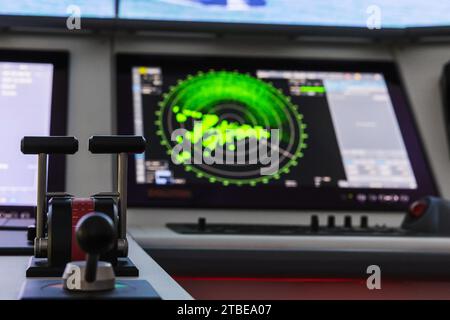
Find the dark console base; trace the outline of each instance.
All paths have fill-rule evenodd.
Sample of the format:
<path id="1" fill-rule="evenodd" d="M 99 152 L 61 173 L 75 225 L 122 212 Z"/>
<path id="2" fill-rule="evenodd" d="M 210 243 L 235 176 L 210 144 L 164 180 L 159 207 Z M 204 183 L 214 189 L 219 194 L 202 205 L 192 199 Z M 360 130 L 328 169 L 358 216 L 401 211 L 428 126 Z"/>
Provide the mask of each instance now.
<path id="1" fill-rule="evenodd" d="M 39 258 L 31 257 L 26 273 L 26 277 L 62 277 L 65 268 L 57 267 L 49 267 L 46 258 Z M 119 258 L 118 261 L 117 266 L 114 266 L 114 272 L 117 277 L 139 277 L 139 271 L 132 261 L 128 258 Z"/>
<path id="2" fill-rule="evenodd" d="M 433 253 L 401 252 L 393 250 L 348 250 L 344 249 L 316 250 L 312 249 L 286 250 L 212 250 L 204 249 L 200 250 L 190 249 L 146 249 L 147 253 L 168 273 L 176 277 L 206 277 L 221 278 L 225 277 L 244 278 L 341 278 L 346 277 L 367 279 L 367 267 L 371 265 L 377 265 L 381 267 L 383 279 L 411 279 L 450 280 L 450 256 L 445 253 Z"/>
<path id="3" fill-rule="evenodd" d="M 22 288 L 19 299 L 24 300 L 85 300 L 83 299 L 105 300 L 161 300 L 161 298 L 152 286 L 146 280 L 118 280 L 116 283 L 116 288 L 111 291 L 89 292 L 70 292 L 64 289 L 63 290 L 62 280 L 47 280 L 33 279 L 31 280 L 27 280 Z"/>

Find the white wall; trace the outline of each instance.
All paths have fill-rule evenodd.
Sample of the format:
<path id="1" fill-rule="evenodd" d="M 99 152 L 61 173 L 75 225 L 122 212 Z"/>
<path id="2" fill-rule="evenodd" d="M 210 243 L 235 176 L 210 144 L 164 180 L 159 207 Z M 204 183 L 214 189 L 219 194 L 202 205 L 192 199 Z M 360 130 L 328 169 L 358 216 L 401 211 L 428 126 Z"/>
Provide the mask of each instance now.
<path id="1" fill-rule="evenodd" d="M 450 197 L 450 156 L 444 124 L 441 92 L 439 83 L 443 67 L 450 59 L 450 44 L 415 44 L 417 45 L 401 46 L 395 49 L 394 53 L 395 59 L 399 64 L 407 89 L 427 151 L 439 185 L 444 196 Z"/>
<path id="2" fill-rule="evenodd" d="M 79 195 L 87 195 L 101 191 L 111 190 L 112 184 L 111 156 L 92 156 L 87 151 L 86 144 L 89 136 L 95 134 L 107 134 L 113 132 L 114 79 L 113 56 L 115 52 L 130 53 L 169 53 L 192 54 L 201 53 L 208 54 L 260 56 L 358 59 L 382 59 L 395 60 L 399 63 L 426 146 L 440 186 L 444 194 L 450 197 L 450 161 L 443 123 L 441 100 L 438 82 L 444 63 L 450 59 L 450 44 L 389 46 L 378 44 L 324 44 L 273 39 L 223 38 L 185 38 L 154 36 L 142 37 L 124 35 L 113 38 L 100 35 L 70 35 L 24 34 L 0 32 L 0 48 L 49 49 L 69 50 L 71 55 L 70 72 L 69 111 L 69 134 L 78 136 L 81 143 L 80 153 L 68 158 L 67 191 Z"/>

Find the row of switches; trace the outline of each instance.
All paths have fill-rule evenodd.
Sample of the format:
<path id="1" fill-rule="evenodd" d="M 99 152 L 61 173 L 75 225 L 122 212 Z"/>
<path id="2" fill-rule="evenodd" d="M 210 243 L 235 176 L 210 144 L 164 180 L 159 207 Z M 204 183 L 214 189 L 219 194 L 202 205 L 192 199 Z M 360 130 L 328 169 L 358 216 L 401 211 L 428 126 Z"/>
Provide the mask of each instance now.
<path id="1" fill-rule="evenodd" d="M 315 215 L 311 215 L 310 228 L 311 232 L 318 232 L 320 228 L 319 216 Z M 207 222 L 205 217 L 199 217 L 197 225 L 197 230 L 201 232 L 206 231 L 207 227 Z M 327 217 L 327 223 L 326 228 L 331 229 L 340 228 L 336 224 L 335 216 L 331 215 Z M 343 228 L 349 230 L 353 228 L 352 216 L 348 215 L 344 217 Z M 360 229 L 369 229 L 369 221 L 368 216 L 361 216 L 359 226 Z"/>
<path id="2" fill-rule="evenodd" d="M 319 221 L 319 217 L 316 215 L 312 215 L 311 218 L 310 227 L 312 232 L 318 232 L 320 227 Z M 328 216 L 327 219 L 327 228 L 331 229 L 336 228 L 336 225 L 335 216 Z M 352 229 L 353 228 L 352 217 L 350 216 L 345 216 L 344 219 L 344 228 L 348 229 Z M 358 226 L 362 229 L 367 229 L 368 227 L 368 217 L 366 216 L 361 216 L 360 221 L 360 225 Z"/>

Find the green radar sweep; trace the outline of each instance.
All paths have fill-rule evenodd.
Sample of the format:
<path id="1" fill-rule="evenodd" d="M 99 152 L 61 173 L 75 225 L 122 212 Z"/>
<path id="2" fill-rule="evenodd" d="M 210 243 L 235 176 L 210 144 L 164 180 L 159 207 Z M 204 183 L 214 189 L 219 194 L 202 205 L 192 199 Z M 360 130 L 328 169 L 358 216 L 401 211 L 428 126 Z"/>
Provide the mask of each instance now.
<path id="1" fill-rule="evenodd" d="M 306 126 L 303 122 L 303 118 L 289 97 L 271 84 L 246 74 L 226 71 L 210 71 L 205 73 L 201 72 L 194 76 L 188 76 L 186 80 L 180 81 L 167 92 L 156 113 L 157 119 L 158 133 L 170 156 L 175 145 L 182 143 L 187 139 L 193 145 L 201 144 L 201 151 L 197 148 L 192 152 L 183 152 L 177 155 L 178 162 L 184 164 L 186 170 L 195 174 L 197 178 L 203 178 L 225 185 L 255 185 L 259 183 L 267 183 L 272 179 L 279 180 L 282 174 L 289 173 L 291 167 L 298 165 L 298 159 L 303 157 L 303 151 L 307 146 L 305 141 L 308 137 L 305 132 Z M 193 164 L 191 160 L 195 152 L 201 152 L 205 157 L 225 148 L 230 151 L 236 151 L 238 143 L 252 138 L 260 142 L 270 140 L 272 129 L 277 129 L 280 143 L 276 150 L 272 148 L 271 152 L 279 152 L 279 170 L 273 175 L 261 175 L 262 163 L 236 164 Z M 171 140 L 172 134 L 176 129 L 184 129 L 185 134 L 176 136 L 175 142 Z"/>
<path id="2" fill-rule="evenodd" d="M 253 138 L 259 141 L 264 138 L 266 140 L 270 138 L 270 132 L 262 127 L 258 126 L 253 127 L 247 124 L 240 124 L 236 122 L 230 122 L 226 120 L 220 121 L 219 115 L 211 114 L 204 115 L 200 112 L 185 109 L 181 111 L 179 107 L 175 106 L 172 111 L 176 114 L 176 122 L 183 123 L 190 119 L 194 119 L 193 130 L 187 131 L 185 135 L 179 135 L 175 138 L 178 143 L 182 143 L 184 139 L 188 139 L 190 143 L 194 145 L 201 142 L 203 149 L 203 155 L 209 156 L 216 151 L 219 146 L 222 148 L 226 145 L 228 149 L 232 151 L 237 150 L 236 143 L 249 138 Z M 184 152 L 177 155 L 179 163 L 183 163 L 188 161 L 191 157 L 190 152 Z"/>

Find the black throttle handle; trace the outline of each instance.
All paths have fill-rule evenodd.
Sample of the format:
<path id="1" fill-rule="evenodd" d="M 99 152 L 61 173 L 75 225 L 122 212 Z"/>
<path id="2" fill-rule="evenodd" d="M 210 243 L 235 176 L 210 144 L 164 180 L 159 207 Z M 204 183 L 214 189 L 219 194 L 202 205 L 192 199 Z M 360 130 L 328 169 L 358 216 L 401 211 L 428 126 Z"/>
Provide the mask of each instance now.
<path id="1" fill-rule="evenodd" d="M 23 154 L 75 154 L 78 150 L 79 145 L 78 141 L 75 137 L 59 136 L 25 136 L 21 141 L 21 150 Z"/>
<path id="2" fill-rule="evenodd" d="M 132 154 L 143 153 L 146 148 L 146 141 L 144 137 L 140 136 L 129 136 L 120 135 L 116 136 L 92 136 L 89 140 L 89 152 L 96 154 L 116 154 L 125 153 Z"/>

